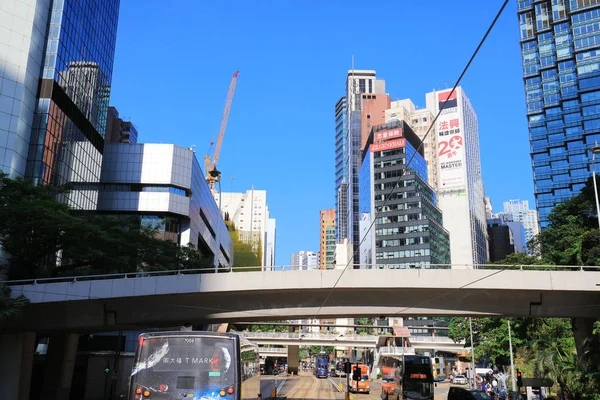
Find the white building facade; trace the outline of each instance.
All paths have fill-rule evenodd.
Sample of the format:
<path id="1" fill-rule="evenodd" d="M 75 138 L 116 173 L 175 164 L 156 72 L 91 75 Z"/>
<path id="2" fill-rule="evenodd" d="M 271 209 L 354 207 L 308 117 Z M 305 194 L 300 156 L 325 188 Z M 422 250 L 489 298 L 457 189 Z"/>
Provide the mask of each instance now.
<path id="1" fill-rule="evenodd" d="M 410 99 L 405 99 L 391 102 L 391 108 L 385 111 L 386 124 L 396 119 L 400 121 L 404 120 L 423 142 L 424 157 L 427 164 L 427 173 L 429 185 L 437 192 L 438 190 L 438 174 L 437 137 L 434 130 L 425 136 L 429 130 L 433 121 L 434 117 L 432 113 L 429 109 L 417 109 L 414 104 Z"/>
<path id="2" fill-rule="evenodd" d="M 503 203 L 504 212 L 499 214 L 510 214 L 513 221 L 522 223 L 525 229 L 525 241 L 528 243 L 540 233 L 537 209 L 536 211 L 529 208 L 529 204 L 527 200 L 520 201 L 519 198 L 515 200 L 510 200 Z M 534 256 L 536 252 L 528 249 L 526 254 Z"/>
<path id="3" fill-rule="evenodd" d="M 319 257 L 318 253 L 310 251 L 301 251 L 292 254 L 291 259 L 291 266 L 296 267 L 300 267 L 301 270 L 306 270 L 319 269 Z"/>
<path id="4" fill-rule="evenodd" d="M 457 268 L 472 268 L 473 264 L 485 264 L 488 256 L 487 251 L 486 212 L 481 167 L 477 116 L 468 98 L 461 87 L 457 87 L 453 94 L 450 89 L 428 93 L 426 97 L 427 108 L 435 116 L 443 105 L 443 109 L 436 123 L 435 130 L 430 133 L 437 136 L 438 176 L 438 205 L 443 213 L 443 224 L 450 234 L 451 263 Z"/>
<path id="5" fill-rule="evenodd" d="M 262 266 L 274 266 L 275 259 L 276 231 L 276 220 L 270 217 L 266 190 L 257 190 L 253 188 L 244 193 L 234 192 L 221 192 L 221 199 L 218 192 L 214 193 L 215 200 L 220 206 L 223 216 L 228 216 L 230 221 L 234 223 L 238 231 L 240 240 L 246 243 L 252 244 L 255 250 L 258 250 L 258 246 L 261 245 Z"/>

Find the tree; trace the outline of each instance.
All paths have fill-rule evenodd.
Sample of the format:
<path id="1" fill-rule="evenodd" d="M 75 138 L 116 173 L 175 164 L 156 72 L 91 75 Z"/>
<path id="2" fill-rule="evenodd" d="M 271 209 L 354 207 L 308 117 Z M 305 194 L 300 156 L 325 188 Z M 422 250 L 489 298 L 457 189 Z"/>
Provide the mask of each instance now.
<path id="1" fill-rule="evenodd" d="M 373 325 L 374 323 L 374 319 L 372 318 L 359 318 L 355 320 L 355 324 L 358 325 Z M 367 328 L 357 327 L 356 329 L 356 333 L 359 334 L 368 334 L 372 332 L 372 328 Z"/>
<path id="2" fill-rule="evenodd" d="M 598 221 L 596 216 L 594 191 L 592 178 L 590 178 L 578 195 L 555 206 L 548 217 L 549 224 L 535 239 L 541 250 L 543 258 L 546 263 L 558 265 L 600 265 L 600 235 L 598 231 Z"/>
<path id="3" fill-rule="evenodd" d="M 240 237 L 239 232 L 236 228 L 233 222 L 225 221 L 232 239 L 234 247 L 234 267 L 258 267 L 254 269 L 250 268 L 248 269 L 244 269 L 244 271 L 259 271 L 261 270 L 260 266 L 262 265 L 260 253 L 261 245 L 258 245 L 259 251 L 254 251 L 252 244 L 244 242 Z"/>
<path id="4" fill-rule="evenodd" d="M 0 283 L 0 330 L 12 319 L 20 317 L 23 309 L 28 302 L 28 300 L 22 294 L 15 298 L 11 300 L 11 291 L 10 287 Z"/>
<path id="5" fill-rule="evenodd" d="M 212 265 L 195 247 L 179 247 L 174 243 L 157 238 L 159 226 L 142 224 L 140 217 L 119 217 L 80 212 L 76 214 L 65 204 L 56 201 L 57 196 L 66 190 L 47 185 L 35 186 L 21 179 L 11 179 L 0 173 L 0 244 L 9 257 L 5 267 L 9 279 L 32 278 L 56 276 L 92 274 L 195 268 Z"/>
<path id="6" fill-rule="evenodd" d="M 322 352 L 326 353 L 326 354 L 330 355 L 334 352 L 335 348 L 332 346 L 310 346 L 309 349 L 309 354 L 310 356 L 314 356 Z"/>
<path id="7" fill-rule="evenodd" d="M 524 253 L 513 253 L 506 256 L 503 260 L 495 262 L 492 264 L 507 265 L 540 265 L 544 263 L 540 258 L 528 255 Z"/>

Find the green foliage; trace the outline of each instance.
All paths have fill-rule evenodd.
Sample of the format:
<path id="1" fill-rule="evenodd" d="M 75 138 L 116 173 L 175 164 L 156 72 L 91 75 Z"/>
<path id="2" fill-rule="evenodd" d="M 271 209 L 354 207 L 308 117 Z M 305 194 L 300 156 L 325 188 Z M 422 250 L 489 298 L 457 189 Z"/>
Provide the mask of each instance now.
<path id="1" fill-rule="evenodd" d="M 11 291 L 10 287 L 0 283 L 0 329 L 5 326 L 11 320 L 20 317 L 23 309 L 28 302 L 28 300 L 22 294 L 15 298 L 11 300 Z"/>
<path id="2" fill-rule="evenodd" d="M 309 352 L 310 356 L 315 356 L 321 352 L 324 352 L 330 355 L 334 352 L 335 348 L 332 346 L 310 346 L 309 348 Z"/>
<path id="3" fill-rule="evenodd" d="M 600 265 L 600 233 L 598 233 L 598 222 L 596 214 L 594 190 L 591 177 L 578 195 L 554 207 L 548 217 L 549 226 L 540 233 L 535 240 L 541 249 L 544 262 L 557 265 Z"/>
<path id="4" fill-rule="evenodd" d="M 289 332 L 289 327 L 284 325 L 273 325 L 265 324 L 263 325 L 251 325 L 250 327 L 250 331 L 255 332 Z M 280 323 L 284 323 L 288 321 L 280 320 L 278 321 L 271 321 L 273 322 Z"/>
<path id="5" fill-rule="evenodd" d="M 358 325 L 373 325 L 374 323 L 374 319 L 372 318 L 359 318 L 355 320 L 355 324 Z M 357 334 L 363 334 L 363 335 L 372 333 L 372 328 L 368 328 L 356 327 L 355 330 Z"/>
<path id="6" fill-rule="evenodd" d="M 259 240 L 258 248 L 258 252 L 253 250 L 252 244 L 244 242 L 240 240 L 239 233 L 233 222 L 226 221 L 226 224 L 230 233 L 234 246 L 234 250 L 233 267 L 257 267 L 254 269 L 244 269 L 244 271 L 260 271 L 262 268 L 256 266 L 262 266 L 262 255 L 261 257 L 262 247 Z"/>
<path id="7" fill-rule="evenodd" d="M 524 253 L 514 253 L 513 254 L 509 254 L 506 258 L 500 261 L 495 262 L 492 264 L 507 265 L 539 265 L 544 263 L 540 258 L 528 255 Z M 506 268 L 509 269 L 511 268 Z"/>
<path id="8" fill-rule="evenodd" d="M 118 217 L 89 213 L 73 213 L 67 205 L 56 201 L 57 196 L 66 191 L 47 185 L 35 186 L 21 179 L 11 179 L 0 173 L 0 244 L 9 257 L 5 268 L 9 279 L 20 279 L 72 275 L 103 274 L 107 273 L 182 269 L 212 267 L 212 259 L 203 258 L 195 247 L 179 247 L 171 242 L 158 239 L 157 227 L 143 226 L 137 217 Z"/>

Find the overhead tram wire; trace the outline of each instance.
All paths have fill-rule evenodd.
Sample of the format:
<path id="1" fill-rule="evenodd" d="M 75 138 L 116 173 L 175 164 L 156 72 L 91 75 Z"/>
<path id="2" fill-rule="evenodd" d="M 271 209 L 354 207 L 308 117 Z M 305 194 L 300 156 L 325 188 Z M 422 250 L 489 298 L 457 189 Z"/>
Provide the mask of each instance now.
<path id="1" fill-rule="evenodd" d="M 401 170 L 401 173 L 395 183 L 390 192 L 386 197 L 382 205 L 377 212 L 360 242 L 357 248 L 364 242 L 378 217 L 394 193 L 410 164 L 418 152 L 422 147 L 425 140 L 428 136 L 435 125 L 441 113 L 449 99 L 459 85 L 462 79 L 488 37 L 499 18 L 508 4 L 509 0 L 504 0 L 503 4 L 485 33 L 453 87 L 435 117 L 416 150 Z M 346 271 L 356 257 L 356 253 L 354 251 L 349 261 L 342 271 L 317 312 L 313 318 L 315 320 L 327 302 Z"/>

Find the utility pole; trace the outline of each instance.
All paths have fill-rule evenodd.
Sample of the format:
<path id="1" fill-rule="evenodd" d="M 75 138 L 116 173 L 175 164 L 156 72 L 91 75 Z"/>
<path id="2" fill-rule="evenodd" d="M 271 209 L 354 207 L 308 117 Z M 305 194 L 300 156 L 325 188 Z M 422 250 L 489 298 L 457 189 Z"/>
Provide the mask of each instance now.
<path id="1" fill-rule="evenodd" d="M 470 332 L 471 346 L 472 365 L 471 370 L 471 388 L 475 388 L 475 366 L 474 351 L 473 336 L 472 323 L 472 319 L 470 316 L 469 319 Z"/>
<path id="2" fill-rule="evenodd" d="M 510 321 L 508 321 L 508 333 L 509 337 L 510 357 L 511 368 L 511 372 L 512 392 L 516 391 L 515 375 L 514 370 L 513 354 L 512 345 L 511 332 Z"/>

